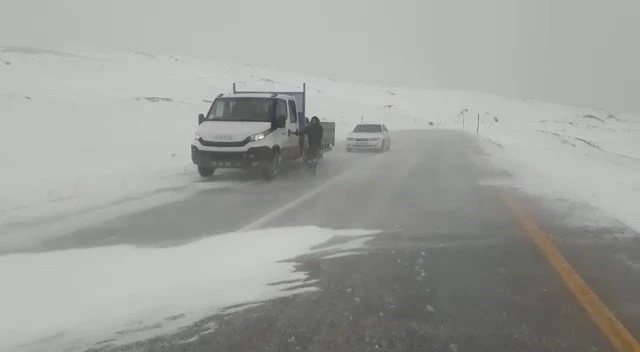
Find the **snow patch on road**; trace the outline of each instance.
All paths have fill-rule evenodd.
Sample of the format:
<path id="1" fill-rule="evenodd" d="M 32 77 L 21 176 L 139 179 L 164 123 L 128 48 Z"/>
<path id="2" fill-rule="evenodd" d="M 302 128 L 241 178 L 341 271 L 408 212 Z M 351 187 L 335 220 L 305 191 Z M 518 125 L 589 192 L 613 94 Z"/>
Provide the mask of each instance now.
<path id="1" fill-rule="evenodd" d="M 138 248 L 130 246 L 120 246 L 61 251 L 33 254 L 16 254 L 0 256 L 0 275 L 3 281 L 0 305 L 0 351 L 48 351 L 55 350 L 80 351 L 99 342 L 121 344 L 173 331 L 216 313 L 224 312 L 223 308 L 237 305 L 241 309 L 261 301 L 318 289 L 307 278 L 307 273 L 298 271 L 293 257 L 326 251 L 323 245 L 338 235 L 341 244 L 330 244 L 330 250 L 350 249 L 363 244 L 363 237 L 375 232 L 366 230 L 329 230 L 316 227 L 280 228 L 215 236 L 185 245 L 168 248 Z M 291 282 L 286 285 L 268 285 L 275 282 Z"/>

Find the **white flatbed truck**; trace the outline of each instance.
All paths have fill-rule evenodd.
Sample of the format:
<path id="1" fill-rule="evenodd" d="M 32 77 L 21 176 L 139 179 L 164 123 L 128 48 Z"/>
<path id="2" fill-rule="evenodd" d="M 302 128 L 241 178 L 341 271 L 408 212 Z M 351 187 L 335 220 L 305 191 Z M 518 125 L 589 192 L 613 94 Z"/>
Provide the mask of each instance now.
<path id="1" fill-rule="evenodd" d="M 258 169 L 267 180 L 276 177 L 283 162 L 298 159 L 302 155 L 298 137 L 287 132 L 298 131 L 304 127 L 306 84 L 303 84 L 303 90 L 297 92 L 239 91 L 233 83 L 233 93 L 227 95 L 221 94 L 216 97 L 206 114 L 199 115 L 197 128 L 191 146 L 192 161 L 198 168 L 199 174 L 204 177 L 209 177 L 219 168 Z"/>

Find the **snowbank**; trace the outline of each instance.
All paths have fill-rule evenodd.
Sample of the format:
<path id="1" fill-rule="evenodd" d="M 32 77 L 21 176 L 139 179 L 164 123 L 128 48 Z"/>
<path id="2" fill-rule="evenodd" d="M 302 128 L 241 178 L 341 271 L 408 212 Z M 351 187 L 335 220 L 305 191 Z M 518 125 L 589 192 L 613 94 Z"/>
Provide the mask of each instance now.
<path id="1" fill-rule="evenodd" d="M 493 149 L 493 161 L 512 172 L 515 177 L 515 184 L 527 191 L 554 199 L 560 198 L 589 204 L 604 211 L 614 218 L 640 232 L 640 145 L 640 119 L 629 117 L 620 118 L 598 110 L 566 107 L 542 103 L 512 104 L 493 105 L 484 109 L 492 111 L 491 116 L 483 115 L 480 135 L 496 143 L 487 147 Z M 497 123 L 492 116 L 499 116 Z"/>
<path id="2" fill-rule="evenodd" d="M 31 254 L 0 256 L 0 276 L 2 280 L 2 299 L 0 303 L 0 351 L 44 351 L 59 350 L 80 351 L 102 341 L 110 343 L 124 343 L 168 332 L 190 324 L 230 306 L 247 303 L 253 303 L 315 289 L 307 280 L 307 274 L 296 270 L 294 262 L 287 260 L 297 256 L 321 251 L 320 255 L 341 250 L 352 250 L 363 245 L 363 239 L 374 232 L 363 230 L 327 230 L 315 227 L 276 229 L 216 236 L 182 246 L 166 248 L 141 248 L 121 246 Z M 312 250 L 315 246 L 325 243 L 334 236 L 353 237 L 343 243 Z"/>

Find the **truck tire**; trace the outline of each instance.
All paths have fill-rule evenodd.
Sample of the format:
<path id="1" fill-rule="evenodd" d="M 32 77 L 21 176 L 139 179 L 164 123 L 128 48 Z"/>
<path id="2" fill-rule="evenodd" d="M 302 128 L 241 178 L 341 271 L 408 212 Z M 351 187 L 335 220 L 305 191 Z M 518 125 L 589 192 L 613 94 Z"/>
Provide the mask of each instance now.
<path id="1" fill-rule="evenodd" d="M 214 174 L 215 170 L 216 169 L 212 167 L 202 166 L 199 165 L 198 168 L 198 173 L 199 173 L 201 177 L 210 177 Z"/>
<path id="2" fill-rule="evenodd" d="M 282 161 L 281 156 L 279 150 L 275 150 L 273 153 L 273 159 L 271 165 L 262 170 L 262 174 L 264 179 L 269 180 L 275 179 L 278 176 L 280 169 Z"/>

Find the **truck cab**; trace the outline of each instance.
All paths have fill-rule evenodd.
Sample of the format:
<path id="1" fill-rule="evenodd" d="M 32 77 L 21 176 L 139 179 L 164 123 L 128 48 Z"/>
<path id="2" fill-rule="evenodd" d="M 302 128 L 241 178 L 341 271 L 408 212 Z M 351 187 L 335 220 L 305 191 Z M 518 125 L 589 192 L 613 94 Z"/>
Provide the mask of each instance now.
<path id="1" fill-rule="evenodd" d="M 219 168 L 258 169 L 265 178 L 274 178 L 278 174 L 281 162 L 300 158 L 301 154 L 298 137 L 289 133 L 300 129 L 300 117 L 304 115 L 304 92 L 237 92 L 234 84 L 234 94 L 220 95 L 214 100 L 206 114 L 200 114 L 197 127 L 191 147 L 192 159 L 202 177 L 209 177 Z"/>

